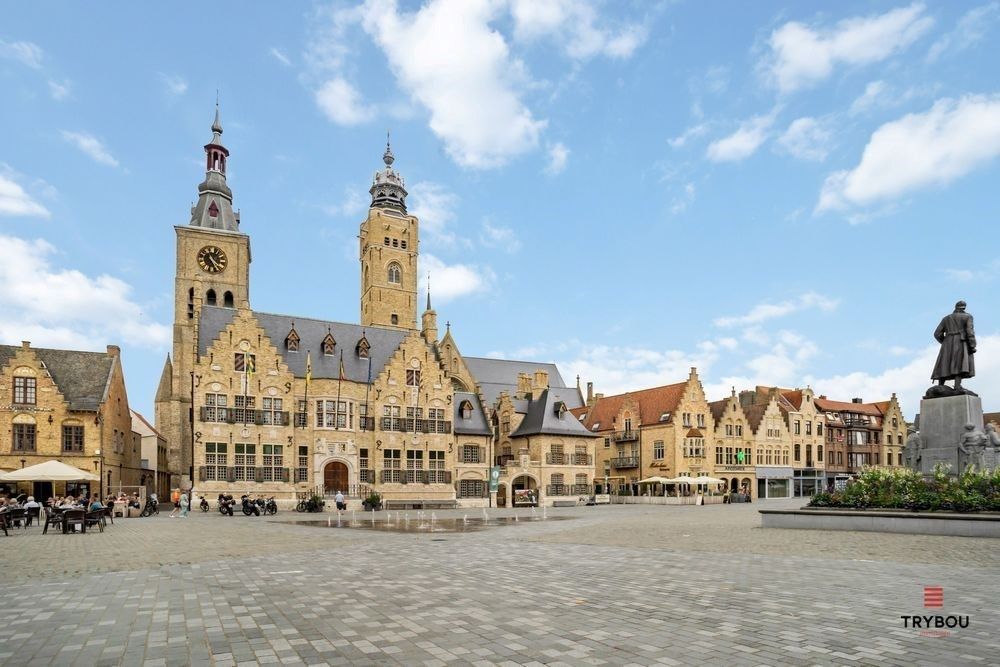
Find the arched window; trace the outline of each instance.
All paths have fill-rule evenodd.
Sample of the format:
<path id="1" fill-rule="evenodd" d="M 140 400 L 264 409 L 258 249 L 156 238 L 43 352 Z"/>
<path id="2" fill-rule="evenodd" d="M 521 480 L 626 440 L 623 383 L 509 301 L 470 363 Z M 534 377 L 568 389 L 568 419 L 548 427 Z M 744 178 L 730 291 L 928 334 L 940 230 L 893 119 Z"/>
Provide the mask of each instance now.
<path id="1" fill-rule="evenodd" d="M 401 284 L 401 266 L 397 263 L 394 262 L 389 265 L 388 270 L 388 282 L 391 284 Z"/>
<path id="2" fill-rule="evenodd" d="M 214 307 L 217 303 L 216 293 L 214 289 L 209 289 L 206 294 L 206 304 Z"/>
<path id="3" fill-rule="evenodd" d="M 391 314 L 391 324 L 394 325 L 398 325 L 398 316 L 396 313 L 392 313 L 394 314 Z"/>
<path id="4" fill-rule="evenodd" d="M 224 306 L 228 308 L 234 308 L 234 300 L 233 295 L 231 291 L 226 291 L 224 295 Z"/>

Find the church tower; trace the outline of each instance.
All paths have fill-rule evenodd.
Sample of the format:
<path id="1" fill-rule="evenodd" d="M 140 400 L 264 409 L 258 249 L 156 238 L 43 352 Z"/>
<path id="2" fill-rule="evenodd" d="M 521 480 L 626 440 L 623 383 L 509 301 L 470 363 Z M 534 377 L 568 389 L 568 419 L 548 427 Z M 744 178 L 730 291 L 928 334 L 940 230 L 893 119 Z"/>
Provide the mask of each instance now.
<path id="1" fill-rule="evenodd" d="M 418 221 L 416 217 L 407 214 L 405 199 L 407 195 L 402 176 L 392 168 L 394 157 L 388 141 L 383 159 L 386 168 L 376 173 L 370 192 L 372 200 L 367 219 L 361 224 L 359 238 L 361 270 L 361 325 L 366 326 L 377 326 L 408 330 L 417 330 L 417 287 Z"/>
<path id="2" fill-rule="evenodd" d="M 232 209 L 233 194 L 225 179 L 229 152 L 222 142 L 222 127 L 217 104 L 215 118 L 211 128 L 212 138 L 204 147 L 206 158 L 206 175 L 198 188 L 199 196 L 187 225 L 176 226 L 175 307 L 172 354 L 166 361 L 155 400 L 156 427 L 167 438 L 170 469 L 179 471 L 186 479 L 191 469 L 191 400 L 196 380 L 192 375 L 197 352 L 197 327 L 201 308 L 206 305 L 233 308 L 241 307 L 249 302 L 249 265 L 251 260 L 249 236 L 239 231 L 239 213 Z M 171 479 L 171 487 L 180 486 L 182 479 Z"/>

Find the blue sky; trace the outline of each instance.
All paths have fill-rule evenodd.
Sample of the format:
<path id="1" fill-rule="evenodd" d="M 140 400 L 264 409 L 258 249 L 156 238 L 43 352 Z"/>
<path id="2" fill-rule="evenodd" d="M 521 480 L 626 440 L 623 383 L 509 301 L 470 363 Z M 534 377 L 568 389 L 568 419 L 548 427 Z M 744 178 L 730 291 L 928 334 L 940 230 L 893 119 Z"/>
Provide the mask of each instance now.
<path id="1" fill-rule="evenodd" d="M 1000 252 L 996 251 L 1000 141 L 1000 2 L 897 3 L 575 2 L 434 0 L 353 4 L 198 3 L 4 4 L 0 17 L 0 341 L 98 349 L 111 341 L 123 347 L 131 403 L 150 414 L 159 371 L 169 349 L 175 225 L 185 225 L 203 173 L 203 152 L 219 89 L 235 204 L 252 239 L 251 302 L 257 310 L 358 321 L 357 231 L 388 130 L 422 230 L 421 256 L 441 322 L 450 321 L 463 353 L 556 361 L 570 383 L 577 374 L 607 393 L 684 380 L 689 366 L 698 366 L 711 399 L 757 383 L 807 385 L 834 398 L 883 399 L 896 390 L 909 417 L 916 411 L 937 351 L 931 332 L 959 297 L 967 300 L 980 336 L 977 388 L 987 409 L 1000 410 Z"/>

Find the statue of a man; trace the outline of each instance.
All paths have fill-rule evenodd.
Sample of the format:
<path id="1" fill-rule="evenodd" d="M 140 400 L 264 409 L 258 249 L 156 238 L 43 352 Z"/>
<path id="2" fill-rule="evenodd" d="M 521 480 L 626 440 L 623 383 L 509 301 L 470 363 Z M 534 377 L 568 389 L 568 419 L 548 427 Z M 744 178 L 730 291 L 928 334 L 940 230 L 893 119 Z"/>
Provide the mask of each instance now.
<path id="1" fill-rule="evenodd" d="M 973 423 L 966 423 L 958 446 L 959 452 L 959 472 L 963 471 L 967 465 L 971 463 L 978 468 L 982 468 L 982 455 L 985 448 L 988 443 L 988 437 L 984 432 L 977 429 Z"/>
<path id="2" fill-rule="evenodd" d="M 1000 449 L 1000 433 L 998 433 L 995 425 L 992 422 L 985 425 L 985 435 L 989 446 L 995 449 Z"/>
<path id="3" fill-rule="evenodd" d="M 910 428 L 910 434 L 904 446 L 903 455 L 906 466 L 913 470 L 919 471 L 922 457 L 921 453 L 922 445 L 922 439 L 919 433 Z"/>
<path id="4" fill-rule="evenodd" d="M 944 385 L 946 380 L 955 379 L 955 390 L 961 390 L 961 379 L 975 377 L 974 356 L 976 349 L 976 342 L 973 325 L 973 318 L 966 310 L 966 302 L 957 301 L 954 312 L 943 318 L 934 333 L 934 337 L 941 345 L 932 375 L 932 380 L 937 380 L 939 385 Z"/>

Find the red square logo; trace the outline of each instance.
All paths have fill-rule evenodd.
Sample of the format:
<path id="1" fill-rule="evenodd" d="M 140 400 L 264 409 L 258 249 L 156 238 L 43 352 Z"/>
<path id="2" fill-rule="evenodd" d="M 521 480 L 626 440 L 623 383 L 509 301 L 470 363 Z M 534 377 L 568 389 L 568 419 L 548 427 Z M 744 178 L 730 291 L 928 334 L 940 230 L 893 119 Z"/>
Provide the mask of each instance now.
<path id="1" fill-rule="evenodd" d="M 943 587 L 939 586 L 924 586 L 924 604 L 925 608 L 939 608 L 943 607 L 943 600 L 944 598 Z"/>

